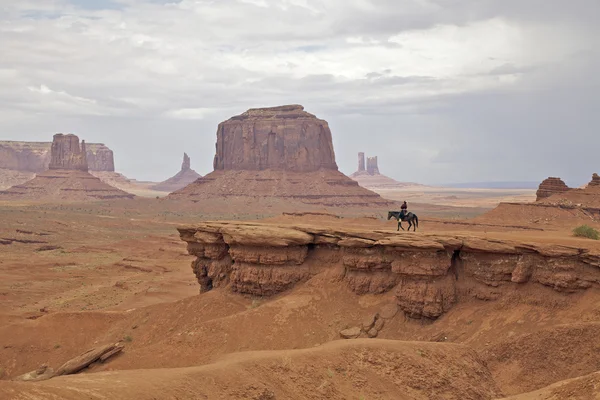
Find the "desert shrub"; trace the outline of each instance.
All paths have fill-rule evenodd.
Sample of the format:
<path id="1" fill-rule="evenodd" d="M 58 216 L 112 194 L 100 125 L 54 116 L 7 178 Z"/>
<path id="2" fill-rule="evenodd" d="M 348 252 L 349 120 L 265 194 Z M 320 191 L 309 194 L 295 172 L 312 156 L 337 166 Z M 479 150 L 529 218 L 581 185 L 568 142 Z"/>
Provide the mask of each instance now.
<path id="1" fill-rule="evenodd" d="M 583 237 L 595 240 L 599 240 L 600 238 L 600 233 L 595 229 L 587 225 L 583 225 L 576 227 L 573 231 L 573 235 L 577 237 Z"/>

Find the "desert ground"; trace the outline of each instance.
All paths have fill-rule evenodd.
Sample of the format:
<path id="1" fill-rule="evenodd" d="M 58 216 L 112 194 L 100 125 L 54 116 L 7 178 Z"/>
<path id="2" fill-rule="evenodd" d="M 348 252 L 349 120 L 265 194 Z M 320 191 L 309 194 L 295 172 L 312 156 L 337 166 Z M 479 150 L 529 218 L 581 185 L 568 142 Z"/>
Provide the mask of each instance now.
<path id="1" fill-rule="evenodd" d="M 438 318 L 413 318 L 400 311 L 387 320 L 376 338 L 343 339 L 339 334 L 396 301 L 395 292 L 357 294 L 340 277 L 344 272 L 323 263 L 318 272 L 277 295 L 261 296 L 236 293 L 224 286 L 199 294 L 199 285 L 190 267 L 193 260 L 176 228 L 213 220 L 228 220 L 243 227 L 246 220 L 277 227 L 312 226 L 336 232 L 378 232 L 405 240 L 428 240 L 433 235 L 501 243 L 531 243 L 548 248 L 565 246 L 598 255 L 600 247 L 596 241 L 573 238 L 570 229 L 583 221 L 600 228 L 584 215 L 565 218 L 565 210 L 540 208 L 537 215 L 525 206 L 507 205 L 484 215 L 485 207 L 464 207 L 466 203 L 484 206 L 479 195 L 470 201 L 465 193 L 461 207 L 417 203 L 412 209 L 421 216 L 418 232 L 396 232 L 396 222 L 386 220 L 385 209 L 338 213 L 330 209 L 315 213 L 282 213 L 275 205 L 261 215 L 233 205 L 216 204 L 192 205 L 156 199 L 143 199 L 85 203 L 59 203 L 3 202 L 0 206 L 0 299 L 0 399 L 197 399 L 573 399 L 599 398 L 600 342 L 600 293 L 596 284 L 583 290 L 558 290 L 550 284 L 502 282 L 465 287 L 454 306 Z M 54 368 L 94 347 L 118 342 L 125 347 L 121 353 L 104 363 L 94 363 L 80 373 L 39 382 L 21 382 L 17 378 L 44 365 Z"/>

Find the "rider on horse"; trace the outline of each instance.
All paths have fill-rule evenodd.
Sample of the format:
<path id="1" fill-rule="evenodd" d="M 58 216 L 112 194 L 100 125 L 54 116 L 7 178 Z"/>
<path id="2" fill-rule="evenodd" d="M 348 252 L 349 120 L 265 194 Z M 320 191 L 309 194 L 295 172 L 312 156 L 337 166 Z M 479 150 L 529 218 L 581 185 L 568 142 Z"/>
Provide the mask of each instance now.
<path id="1" fill-rule="evenodd" d="M 407 209 L 407 205 L 406 201 L 404 201 L 400 208 L 401 208 L 401 210 L 404 214 L 405 215 L 409 214 L 408 213 Z"/>

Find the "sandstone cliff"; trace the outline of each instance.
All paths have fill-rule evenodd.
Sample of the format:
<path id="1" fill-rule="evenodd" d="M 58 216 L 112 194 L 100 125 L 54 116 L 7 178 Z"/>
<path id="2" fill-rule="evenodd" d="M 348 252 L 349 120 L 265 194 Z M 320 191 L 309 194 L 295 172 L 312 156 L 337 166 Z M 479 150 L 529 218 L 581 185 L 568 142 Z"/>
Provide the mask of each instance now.
<path id="1" fill-rule="evenodd" d="M 107 147 L 103 144 L 99 144 L 91 145 L 88 144 L 87 149 L 87 160 L 90 171 L 115 172 L 114 159 L 114 154 L 112 150 Z"/>
<path id="2" fill-rule="evenodd" d="M 52 143 L 48 142 L 29 142 L 7 141 L 0 141 L 0 169 L 7 169 L 15 171 L 28 172 L 39 172 L 49 169 L 50 157 Z M 94 171 L 103 171 L 114 172 L 114 152 L 103 144 L 92 144 L 86 143 L 86 156 L 89 170 Z"/>
<path id="3" fill-rule="evenodd" d="M 559 178 L 557 177 L 549 177 L 542 182 L 539 187 L 536 193 L 536 202 L 549 197 L 555 194 L 565 192 L 571 189 Z"/>
<path id="4" fill-rule="evenodd" d="M 73 201 L 98 200 L 128 198 L 133 198 L 134 196 L 111 186 L 90 174 L 88 170 L 86 145 L 83 140 L 80 145 L 78 136 L 72 135 L 55 134 L 51 149 L 49 170 L 40 173 L 30 181 L 12 187 L 5 191 L 0 192 L 0 199 L 9 200 L 23 200 L 46 201 L 50 200 Z"/>
<path id="5" fill-rule="evenodd" d="M 202 176 L 192 169 L 191 168 L 191 164 L 189 156 L 185 153 L 184 154 L 183 163 L 180 171 L 175 175 L 167 180 L 160 183 L 151 187 L 152 190 L 168 192 L 172 192 L 183 188 L 200 178 Z"/>
<path id="6" fill-rule="evenodd" d="M 182 189 L 171 193 L 167 198 L 173 200 L 189 200 L 197 202 L 210 198 L 237 199 L 253 203 L 251 207 L 258 209 L 264 206 L 262 199 L 280 199 L 291 211 L 300 204 L 314 206 L 341 206 L 388 207 L 393 203 L 383 199 L 377 194 L 363 188 L 337 170 L 331 134 L 327 123 L 304 111 L 302 106 L 293 105 L 271 108 L 251 109 L 220 124 L 217 131 L 216 153 L 213 172 Z"/>
<path id="7" fill-rule="evenodd" d="M 50 170 L 75 170 L 88 171 L 87 157 L 87 153 L 85 145 L 85 141 L 82 141 L 80 146 L 79 138 L 75 135 L 71 134 L 66 135 L 60 134 L 55 134 L 51 149 L 51 155 L 49 167 Z"/>
<path id="8" fill-rule="evenodd" d="M 503 294 L 499 287 L 527 284 L 542 285 L 561 292 L 572 293 L 600 287 L 600 252 L 583 247 L 553 245 L 464 236 L 398 234 L 387 231 L 349 231 L 312 225 L 285 226 L 263 223 L 206 222 L 195 226 L 179 228 L 180 236 L 188 245 L 188 252 L 198 258 L 191 265 L 203 291 L 226 285 L 235 292 L 264 296 L 277 294 L 327 269 L 339 270 L 339 275 L 353 291 L 359 294 L 394 292 L 398 305 L 408 316 L 416 318 L 438 318 L 463 298 L 494 300 Z"/>
<path id="9" fill-rule="evenodd" d="M 321 169 L 337 170 L 330 129 L 327 123 L 304 111 L 301 105 L 290 105 L 278 107 L 251 109 L 218 125 L 216 151 L 214 162 L 214 170 L 263 170 L 268 169 L 292 171 L 315 171 Z"/>

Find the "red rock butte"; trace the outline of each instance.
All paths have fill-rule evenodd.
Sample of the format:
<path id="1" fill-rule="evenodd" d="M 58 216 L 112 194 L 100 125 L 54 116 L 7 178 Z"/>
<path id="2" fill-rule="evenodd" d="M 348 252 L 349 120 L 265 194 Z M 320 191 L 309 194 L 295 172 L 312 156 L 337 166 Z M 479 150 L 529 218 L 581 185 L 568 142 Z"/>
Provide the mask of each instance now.
<path id="1" fill-rule="evenodd" d="M 189 157 L 185 152 L 181 169 L 177 174 L 170 178 L 158 184 L 151 187 L 152 191 L 153 190 L 168 192 L 172 192 L 181 189 L 200 178 L 202 176 L 192 169 L 191 168 L 191 162 Z"/>
<path id="2" fill-rule="evenodd" d="M 110 186 L 88 172 L 87 154 L 85 142 L 79 143 L 79 138 L 75 135 L 55 134 L 51 149 L 50 161 L 48 170 L 38 174 L 35 178 L 22 184 L 14 186 L 5 191 L 0 192 L 0 199 L 9 200 L 32 200 L 41 201 L 50 200 L 73 201 L 103 200 L 110 199 L 133 198 L 133 195 Z"/>
<path id="3" fill-rule="evenodd" d="M 251 109 L 218 125 L 217 133 L 216 154 L 214 160 L 214 171 L 184 188 L 169 195 L 169 199 L 200 201 L 207 198 L 282 198 L 307 204 L 323 206 L 388 206 L 392 204 L 375 193 L 361 187 L 356 182 L 339 172 L 335 159 L 331 132 L 327 122 L 307 112 L 298 104 L 277 107 Z"/>
<path id="4" fill-rule="evenodd" d="M 564 183 L 561 178 L 555 177 L 549 177 L 540 184 L 538 189 L 536 193 L 536 202 L 549 197 L 555 194 L 565 192 L 571 189 Z"/>

